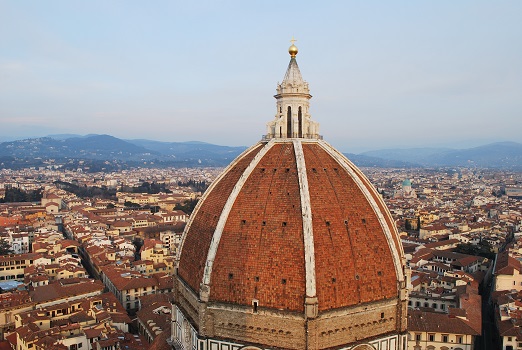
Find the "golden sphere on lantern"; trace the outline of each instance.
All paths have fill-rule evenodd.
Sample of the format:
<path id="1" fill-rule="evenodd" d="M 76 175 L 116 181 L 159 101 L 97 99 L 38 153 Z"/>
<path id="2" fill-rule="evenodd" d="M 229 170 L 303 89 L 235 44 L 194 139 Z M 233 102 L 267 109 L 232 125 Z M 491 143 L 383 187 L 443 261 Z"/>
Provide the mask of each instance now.
<path id="1" fill-rule="evenodd" d="M 289 48 L 289 50 L 288 51 L 291 56 L 291 57 L 295 57 L 296 56 L 298 52 L 298 48 L 294 45 L 292 44 Z"/>

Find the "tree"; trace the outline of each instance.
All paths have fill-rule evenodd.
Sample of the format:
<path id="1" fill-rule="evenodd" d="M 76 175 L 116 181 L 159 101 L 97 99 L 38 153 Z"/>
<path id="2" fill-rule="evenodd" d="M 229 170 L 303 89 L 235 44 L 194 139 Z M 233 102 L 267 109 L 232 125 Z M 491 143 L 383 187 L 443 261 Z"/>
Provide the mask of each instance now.
<path id="1" fill-rule="evenodd" d="M 465 254 L 477 256 L 481 256 L 490 259 L 494 259 L 495 255 L 492 248 L 491 244 L 486 240 L 482 240 L 476 245 L 469 243 L 461 243 L 455 248 L 454 252 Z"/>
<path id="2" fill-rule="evenodd" d="M 0 199 L 0 203 L 19 202 L 37 202 L 41 200 L 42 196 L 42 191 L 41 189 L 30 191 L 24 191 L 18 188 L 7 187 L 5 193 L 4 198 Z"/>
<path id="3" fill-rule="evenodd" d="M 124 204 L 125 207 L 132 208 L 140 208 L 141 206 L 137 203 L 136 203 L 129 201 L 125 201 Z"/>
<path id="4" fill-rule="evenodd" d="M 132 242 L 136 249 L 135 252 L 135 258 L 136 260 L 140 260 L 140 251 L 144 243 L 143 239 L 139 238 L 140 237 L 135 237 Z"/>
<path id="5" fill-rule="evenodd" d="M 178 181 L 178 186 L 185 187 L 189 187 L 194 191 L 203 193 L 208 188 L 210 184 L 205 181 L 199 181 L 190 179 L 186 182 Z"/>
<path id="6" fill-rule="evenodd" d="M 196 204 L 198 203 L 199 199 L 189 199 L 185 201 L 184 200 L 183 204 L 177 203 L 174 208 L 174 209 L 178 210 L 182 210 L 184 212 L 189 215 L 192 213 L 195 208 Z"/>
<path id="7" fill-rule="evenodd" d="M 0 256 L 11 254 L 15 253 L 14 252 L 11 247 L 11 246 L 8 241 L 3 238 L 0 238 Z"/>

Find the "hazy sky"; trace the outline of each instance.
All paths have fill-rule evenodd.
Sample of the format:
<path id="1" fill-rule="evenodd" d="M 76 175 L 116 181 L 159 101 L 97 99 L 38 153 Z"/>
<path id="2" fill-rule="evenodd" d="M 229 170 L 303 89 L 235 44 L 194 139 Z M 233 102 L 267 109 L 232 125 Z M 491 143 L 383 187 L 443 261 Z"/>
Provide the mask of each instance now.
<path id="1" fill-rule="evenodd" d="M 311 86 L 311 117 L 319 122 L 325 139 L 344 152 L 357 152 L 379 148 L 444 146 L 465 147 L 506 140 L 522 142 L 522 1 L 397 1 L 144 1 L 0 0 L 0 139 L 64 133 L 106 133 L 122 138 L 145 138 L 166 141 L 196 140 L 225 145 L 250 145 L 258 141 L 276 112 L 274 95 L 277 82 L 282 80 L 289 61 L 288 48 L 294 35 L 299 49 L 297 60 L 304 78 Z"/>

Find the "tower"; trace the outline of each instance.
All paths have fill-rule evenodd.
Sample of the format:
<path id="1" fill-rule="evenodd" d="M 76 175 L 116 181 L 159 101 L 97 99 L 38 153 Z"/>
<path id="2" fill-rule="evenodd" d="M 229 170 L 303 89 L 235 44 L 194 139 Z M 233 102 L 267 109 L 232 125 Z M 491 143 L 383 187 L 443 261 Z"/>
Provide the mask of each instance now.
<path id="1" fill-rule="evenodd" d="M 379 194 L 358 168 L 319 136 L 319 124 L 311 119 L 309 108 L 310 95 L 308 85 L 303 79 L 296 61 L 297 48 L 293 44 L 289 50 L 291 58 L 283 82 L 277 86 L 275 119 L 267 124 L 267 135 L 235 159 L 212 184 L 196 207 L 185 229 L 177 258 L 178 262 L 174 285 L 174 300 L 171 344 L 178 349 L 207 350 L 226 350 L 279 348 L 292 349 L 371 349 L 404 350 L 406 346 L 407 277 L 403 250 L 394 222 Z"/>
<path id="2" fill-rule="evenodd" d="M 304 81 L 301 74 L 295 57 L 299 51 L 293 43 L 289 50 L 291 59 L 284 77 L 282 83 L 277 85 L 277 93 L 274 97 L 277 99 L 275 120 L 267 124 L 267 133 L 266 138 L 309 138 L 313 139 L 318 138 L 319 127 L 318 123 L 312 120 L 309 111 L 309 101 L 312 97 L 309 92 L 309 88 L 308 83 Z"/>

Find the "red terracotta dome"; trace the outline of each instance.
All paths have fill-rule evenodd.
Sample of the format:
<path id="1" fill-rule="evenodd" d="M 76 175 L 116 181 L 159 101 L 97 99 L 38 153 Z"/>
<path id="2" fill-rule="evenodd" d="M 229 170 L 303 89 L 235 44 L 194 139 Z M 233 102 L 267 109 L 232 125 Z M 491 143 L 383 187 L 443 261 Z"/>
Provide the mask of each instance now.
<path id="1" fill-rule="evenodd" d="M 384 299 L 397 297 L 400 287 L 398 281 L 403 279 L 401 263 L 402 251 L 394 224 L 379 195 L 363 174 L 342 155 L 322 140 L 289 140 L 273 139 L 268 142 L 261 142 L 245 152 L 232 163 L 215 182 L 202 199 L 189 224 L 181 249 L 178 274 L 196 294 L 202 286 L 207 286 L 209 301 L 249 305 L 256 299 L 259 308 L 263 307 L 303 312 L 306 297 L 317 297 L 318 312 Z"/>

